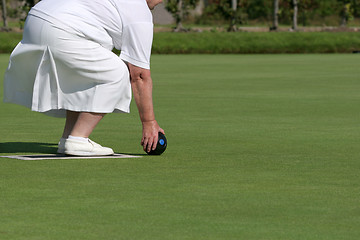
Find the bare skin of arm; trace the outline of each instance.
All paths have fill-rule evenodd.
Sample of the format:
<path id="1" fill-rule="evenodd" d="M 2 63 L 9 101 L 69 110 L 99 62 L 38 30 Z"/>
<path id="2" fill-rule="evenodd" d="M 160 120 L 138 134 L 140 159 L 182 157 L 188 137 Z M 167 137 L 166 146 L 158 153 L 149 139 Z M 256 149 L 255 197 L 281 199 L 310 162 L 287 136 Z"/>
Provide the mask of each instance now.
<path id="1" fill-rule="evenodd" d="M 155 119 L 152 96 L 152 80 L 150 70 L 141 68 L 128 63 L 130 74 L 131 83 L 133 94 L 139 113 L 140 119 L 142 123 L 142 135 L 141 144 L 143 147 L 144 151 L 148 152 L 151 150 L 155 150 L 157 144 L 158 138 L 158 132 L 165 134 L 164 130 L 160 127 Z"/>

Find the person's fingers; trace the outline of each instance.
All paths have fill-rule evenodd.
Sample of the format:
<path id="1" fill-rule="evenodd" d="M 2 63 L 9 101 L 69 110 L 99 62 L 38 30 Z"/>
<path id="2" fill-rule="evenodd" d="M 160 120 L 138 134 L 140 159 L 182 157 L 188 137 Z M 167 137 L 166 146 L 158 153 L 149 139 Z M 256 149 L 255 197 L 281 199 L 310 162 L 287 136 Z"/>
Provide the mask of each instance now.
<path id="1" fill-rule="evenodd" d="M 144 141 L 143 139 L 142 144 L 144 151 L 149 152 L 152 150 L 155 150 L 157 146 L 158 137 L 156 134 L 155 136 L 147 138 L 144 138 Z"/>
<path id="2" fill-rule="evenodd" d="M 144 146 L 144 138 L 145 140 L 144 136 L 141 140 L 141 146 Z"/>
<path id="3" fill-rule="evenodd" d="M 152 148 L 153 143 L 154 143 L 152 138 L 149 138 L 148 143 L 147 141 L 146 151 L 149 152 L 153 149 Z"/>
<path id="4" fill-rule="evenodd" d="M 142 144 L 144 151 L 146 151 L 148 143 L 148 138 L 143 138 L 143 144 Z"/>
<path id="5" fill-rule="evenodd" d="M 158 135 L 155 135 L 155 137 L 153 143 L 152 150 L 155 150 L 157 146 L 158 139 Z"/>
<path id="6" fill-rule="evenodd" d="M 143 150 L 146 152 L 150 152 L 152 148 L 153 142 L 152 138 L 146 137 L 144 137 L 142 142 Z"/>

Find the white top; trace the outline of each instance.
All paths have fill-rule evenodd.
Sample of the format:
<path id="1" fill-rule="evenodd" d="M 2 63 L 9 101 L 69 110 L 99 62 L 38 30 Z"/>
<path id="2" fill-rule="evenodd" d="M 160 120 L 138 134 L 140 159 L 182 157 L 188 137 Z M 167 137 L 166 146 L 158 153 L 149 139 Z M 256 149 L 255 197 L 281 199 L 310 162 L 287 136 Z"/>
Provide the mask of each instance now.
<path id="1" fill-rule="evenodd" d="M 110 50 L 114 47 L 121 51 L 120 58 L 123 60 L 141 68 L 150 69 L 150 58 L 153 35 L 153 28 L 152 15 L 145 0 L 42 0 L 32 8 L 28 15 L 34 15 L 43 19 L 68 32 L 73 33 L 98 43 Z"/>

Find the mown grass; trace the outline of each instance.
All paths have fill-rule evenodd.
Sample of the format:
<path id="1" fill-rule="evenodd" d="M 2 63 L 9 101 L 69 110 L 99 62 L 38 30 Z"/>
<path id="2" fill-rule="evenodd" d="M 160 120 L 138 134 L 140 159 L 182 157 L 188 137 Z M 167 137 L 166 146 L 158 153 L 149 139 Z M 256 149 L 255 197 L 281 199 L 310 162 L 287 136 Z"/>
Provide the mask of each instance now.
<path id="1" fill-rule="evenodd" d="M 154 55 L 152 59 L 152 74 L 154 81 L 154 99 L 158 121 L 166 132 L 169 146 L 164 155 L 157 157 L 145 156 L 139 159 L 120 159 L 25 161 L 1 158 L 0 179 L 0 239 L 54 239 L 190 239 L 305 240 L 357 240 L 360 234 L 359 119 L 359 55 L 352 54 L 314 55 Z M 0 155 L 48 153 L 55 152 L 64 121 L 32 112 L 20 106 L 0 103 Z M 142 130 L 133 104 L 130 115 L 114 114 L 106 116 L 92 135 L 92 139 L 123 153 L 141 154 L 140 138 Z M 0 55 L 0 75 L 5 70 L 9 55 Z M 2 83 L 0 83 L 0 98 L 2 98 Z"/>
<path id="2" fill-rule="evenodd" d="M 153 53 L 162 54 L 176 54 L 180 53 L 185 54 L 218 54 L 241 53 L 247 54 L 252 53 L 349 53 L 360 50 L 360 34 L 355 32 L 275 32 L 263 32 L 259 33 L 253 32 L 239 32 L 233 33 L 221 32 L 183 33 L 159 32 L 154 35 Z M 0 33 L 0 53 L 10 53 L 16 45 L 21 39 L 21 33 Z"/>

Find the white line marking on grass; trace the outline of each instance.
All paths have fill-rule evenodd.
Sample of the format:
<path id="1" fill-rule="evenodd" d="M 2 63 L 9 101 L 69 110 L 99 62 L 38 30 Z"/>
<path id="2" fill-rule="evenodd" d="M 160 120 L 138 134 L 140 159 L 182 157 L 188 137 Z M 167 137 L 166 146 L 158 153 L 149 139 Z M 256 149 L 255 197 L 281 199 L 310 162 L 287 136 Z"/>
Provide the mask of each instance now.
<path id="1" fill-rule="evenodd" d="M 106 156 L 86 156 L 82 157 L 78 156 L 74 156 L 55 154 L 47 154 L 45 155 L 16 155 L 4 156 L 0 156 L 1 157 L 6 158 L 10 158 L 22 160 L 55 160 L 74 159 L 107 159 L 112 158 L 116 159 L 125 158 L 140 158 L 141 156 L 130 155 L 122 154 L 117 154 Z"/>

